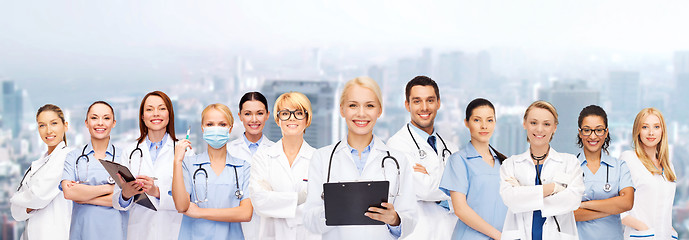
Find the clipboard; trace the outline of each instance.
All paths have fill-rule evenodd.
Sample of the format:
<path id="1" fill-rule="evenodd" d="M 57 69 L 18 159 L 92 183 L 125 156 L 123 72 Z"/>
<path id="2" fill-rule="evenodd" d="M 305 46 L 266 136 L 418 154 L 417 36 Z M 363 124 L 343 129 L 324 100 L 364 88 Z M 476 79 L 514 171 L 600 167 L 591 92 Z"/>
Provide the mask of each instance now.
<path id="1" fill-rule="evenodd" d="M 323 189 L 325 210 L 326 226 L 359 225 L 383 225 L 386 223 L 375 220 L 363 215 L 369 207 L 375 207 L 382 208 L 381 204 L 388 201 L 389 181 L 366 181 L 362 182 L 351 182 L 323 183 Z"/>
<path id="2" fill-rule="evenodd" d="M 117 175 L 119 173 L 126 182 L 130 182 L 136 180 L 136 179 L 127 167 L 117 163 L 111 161 L 99 159 L 99 161 L 103 166 L 109 174 L 115 181 L 118 186 L 122 187 L 122 183 Z M 157 212 L 156 208 L 145 193 L 140 193 L 133 196 L 133 202 Z"/>

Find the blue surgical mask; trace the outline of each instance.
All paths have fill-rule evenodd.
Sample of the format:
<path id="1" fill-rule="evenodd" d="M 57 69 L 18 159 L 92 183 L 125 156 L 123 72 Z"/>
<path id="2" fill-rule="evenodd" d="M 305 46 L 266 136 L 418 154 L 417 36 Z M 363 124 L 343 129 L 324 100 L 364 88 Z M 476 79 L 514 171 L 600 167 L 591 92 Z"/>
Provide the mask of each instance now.
<path id="1" fill-rule="evenodd" d="M 205 127 L 204 130 L 203 134 L 203 138 L 211 147 L 215 149 L 219 149 L 223 147 L 227 142 L 229 139 L 229 128 L 217 126 L 212 126 L 214 127 Z"/>

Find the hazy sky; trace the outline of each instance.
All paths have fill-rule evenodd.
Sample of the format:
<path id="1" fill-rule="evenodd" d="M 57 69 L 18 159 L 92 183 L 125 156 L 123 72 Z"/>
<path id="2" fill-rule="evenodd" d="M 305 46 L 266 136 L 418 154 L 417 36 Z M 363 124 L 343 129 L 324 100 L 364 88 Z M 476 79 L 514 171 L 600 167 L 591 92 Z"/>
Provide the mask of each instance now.
<path id="1" fill-rule="evenodd" d="M 689 35 L 686 25 L 689 21 L 689 1 L 521 1 L 507 0 L 467 1 L 416 1 L 382 0 L 216 1 L 16 1 L 4 0 L 0 5 L 0 76 L 28 83 L 35 83 L 55 80 L 76 91 L 74 84 L 88 80 L 100 87 L 108 87 L 119 81 L 127 83 L 179 75 L 184 69 L 173 62 L 180 59 L 192 60 L 207 53 L 253 55 L 270 55 L 301 48 L 342 46 L 360 51 L 399 53 L 405 51 L 417 53 L 420 48 L 478 50 L 494 47 L 516 47 L 543 54 L 559 51 L 575 51 L 582 48 L 629 52 L 670 54 L 676 50 L 689 49 Z M 207 59 L 201 58 L 198 64 L 206 64 Z"/>

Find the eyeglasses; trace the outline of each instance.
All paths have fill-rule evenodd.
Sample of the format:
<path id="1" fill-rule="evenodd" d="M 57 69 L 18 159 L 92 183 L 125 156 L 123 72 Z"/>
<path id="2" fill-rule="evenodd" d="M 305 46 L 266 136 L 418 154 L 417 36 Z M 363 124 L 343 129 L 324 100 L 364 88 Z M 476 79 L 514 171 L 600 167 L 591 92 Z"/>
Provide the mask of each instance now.
<path id="1" fill-rule="evenodd" d="M 296 120 L 301 120 L 305 119 L 307 115 L 307 111 L 303 110 L 297 110 L 291 111 L 286 109 L 284 110 L 278 111 L 277 115 L 280 120 L 285 121 L 289 120 L 292 115 L 293 115 Z"/>
<path id="2" fill-rule="evenodd" d="M 600 128 L 594 129 L 585 128 L 583 129 L 579 129 L 580 133 L 584 136 L 589 136 L 593 133 L 597 136 L 603 136 L 607 131 L 608 130 L 604 128 Z"/>

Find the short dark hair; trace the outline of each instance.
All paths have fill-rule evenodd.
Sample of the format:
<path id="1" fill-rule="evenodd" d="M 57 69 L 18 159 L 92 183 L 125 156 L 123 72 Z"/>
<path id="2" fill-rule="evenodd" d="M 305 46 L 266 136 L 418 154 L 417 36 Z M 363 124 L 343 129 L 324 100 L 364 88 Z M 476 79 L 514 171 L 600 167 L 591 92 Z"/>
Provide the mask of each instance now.
<path id="1" fill-rule="evenodd" d="M 409 101 L 411 89 L 415 86 L 432 86 L 434 89 L 437 99 L 440 100 L 440 95 L 438 86 L 436 82 L 429 77 L 425 76 L 417 76 L 408 82 L 406 86 L 405 91 L 406 101 Z"/>
<path id="2" fill-rule="evenodd" d="M 240 113 L 243 108 L 243 104 L 248 101 L 255 100 L 259 101 L 264 104 L 266 111 L 268 111 L 268 109 L 267 100 L 265 96 L 259 92 L 248 92 L 243 95 L 240 100 L 239 105 L 239 109 Z"/>
<path id="3" fill-rule="evenodd" d="M 594 105 L 590 105 L 583 108 L 580 113 L 578 119 L 578 127 L 581 128 L 582 124 L 584 118 L 590 116 L 597 116 L 602 118 L 604 122 L 606 130 L 608 127 L 608 120 L 606 112 L 600 106 Z M 608 134 L 602 146 L 602 148 L 605 152 L 609 154 L 607 149 L 611 140 L 610 134 Z M 577 140 L 577 145 L 581 148 L 583 148 L 583 142 L 578 133 L 576 136 Z"/>

